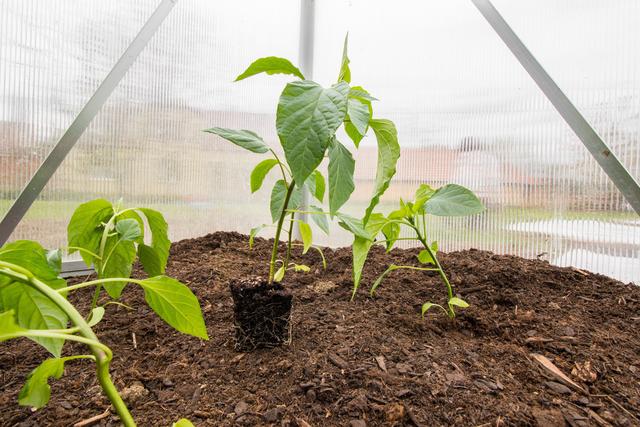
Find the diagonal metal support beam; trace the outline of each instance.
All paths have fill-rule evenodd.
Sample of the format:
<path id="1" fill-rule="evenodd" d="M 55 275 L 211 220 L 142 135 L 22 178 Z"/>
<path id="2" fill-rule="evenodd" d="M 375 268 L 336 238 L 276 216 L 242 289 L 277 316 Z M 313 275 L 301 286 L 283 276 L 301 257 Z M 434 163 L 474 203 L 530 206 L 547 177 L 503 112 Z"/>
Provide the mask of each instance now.
<path id="1" fill-rule="evenodd" d="M 598 163 L 635 211 L 640 215 L 640 186 L 635 178 L 631 175 L 609 147 L 587 121 L 524 44 L 489 0 L 471 0 L 525 69 Z"/>
<path id="2" fill-rule="evenodd" d="M 140 31 L 69 127 L 20 194 L 0 223 L 0 246 L 6 242 L 33 203 L 37 198 L 63 161 L 129 69 L 146 46 L 175 5 L 177 0 L 162 0 L 156 9 L 143 26 Z"/>

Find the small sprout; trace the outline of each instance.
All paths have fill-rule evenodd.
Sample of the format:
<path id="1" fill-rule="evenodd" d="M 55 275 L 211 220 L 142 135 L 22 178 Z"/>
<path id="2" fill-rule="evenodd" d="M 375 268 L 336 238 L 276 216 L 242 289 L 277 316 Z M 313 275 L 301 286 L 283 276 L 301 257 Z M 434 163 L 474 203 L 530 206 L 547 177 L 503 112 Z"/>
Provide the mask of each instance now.
<path id="1" fill-rule="evenodd" d="M 279 283 L 284 277 L 285 271 L 285 267 L 283 264 L 276 272 L 274 275 L 273 280 L 274 282 Z"/>
<path id="2" fill-rule="evenodd" d="M 447 310 L 443 307 L 441 305 L 429 302 L 422 304 L 421 313 L 423 320 L 426 313 L 431 307 L 435 307 L 439 308 L 445 312 L 446 314 L 447 312 Z"/>
<path id="3" fill-rule="evenodd" d="M 98 324 L 102 319 L 105 313 L 105 311 L 104 307 L 100 306 L 96 307 L 91 311 L 90 316 L 88 322 L 87 322 L 90 327 L 92 327 Z"/>
<path id="4" fill-rule="evenodd" d="M 449 299 L 448 304 L 451 306 L 456 306 L 461 308 L 465 308 L 469 307 L 469 304 L 465 301 L 457 297 L 454 297 Z"/>
<path id="5" fill-rule="evenodd" d="M 300 264 L 293 264 L 293 267 L 294 271 L 299 272 L 308 272 L 310 271 L 310 267 L 306 265 Z"/>

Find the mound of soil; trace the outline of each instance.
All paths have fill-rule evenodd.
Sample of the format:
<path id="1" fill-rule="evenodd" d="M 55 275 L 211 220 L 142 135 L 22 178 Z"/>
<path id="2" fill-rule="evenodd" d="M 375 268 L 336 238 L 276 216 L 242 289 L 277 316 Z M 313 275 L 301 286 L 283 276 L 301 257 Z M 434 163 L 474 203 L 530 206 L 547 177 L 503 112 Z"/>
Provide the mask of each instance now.
<path id="1" fill-rule="evenodd" d="M 229 281 L 251 275 L 266 276 L 270 242 L 259 238 L 253 250 L 249 250 L 247 235 L 220 232 L 173 244 L 167 273 L 189 285 L 200 299 L 211 339 L 205 342 L 170 330 L 145 304 L 141 291 L 132 285 L 124 291 L 123 302 L 135 308 L 131 311 L 116 305 L 107 305 L 105 318 L 96 328 L 97 335 L 115 352 L 112 374 L 140 426 L 168 426 L 180 417 L 188 417 L 197 425 L 370 426 L 382 425 L 539 426 L 640 426 L 640 288 L 576 269 L 554 267 L 545 262 L 472 250 L 440 255 L 458 294 L 472 305 L 452 322 L 436 311 L 422 320 L 418 312 L 424 301 L 442 302 L 446 292 L 435 273 L 399 271 L 389 274 L 375 298 L 369 298 L 367 286 L 391 263 L 413 263 L 418 250 L 394 250 L 389 256 L 379 247 L 370 255 L 362 286 L 354 302 L 349 301 L 351 289 L 351 249 L 325 250 L 329 268 L 323 270 L 319 254 L 300 255 L 298 248 L 294 261 L 311 266 L 311 273 L 289 273 L 284 282 L 294 295 L 291 345 L 241 354 L 234 350 L 234 326 Z M 66 426 L 103 414 L 95 425 L 118 425 L 118 418 L 108 411 L 109 403 L 97 384 L 92 364 L 86 360 L 69 363 L 61 380 L 51 381 L 52 399 L 47 407 L 35 412 L 17 405 L 17 396 L 26 376 L 48 354 L 27 339 L 0 344 L 0 426 Z M 91 289 L 71 296 L 84 308 L 89 304 Z M 67 344 L 65 352 L 84 351 L 81 346 Z M 552 373 L 554 366 L 567 377 Z"/>

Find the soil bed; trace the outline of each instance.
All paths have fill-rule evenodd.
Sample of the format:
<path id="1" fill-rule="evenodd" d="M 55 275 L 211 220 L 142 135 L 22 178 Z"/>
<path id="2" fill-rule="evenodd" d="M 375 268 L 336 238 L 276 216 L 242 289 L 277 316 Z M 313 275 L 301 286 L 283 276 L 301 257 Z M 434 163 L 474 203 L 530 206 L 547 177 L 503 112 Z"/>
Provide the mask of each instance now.
<path id="1" fill-rule="evenodd" d="M 266 276 L 270 242 L 259 238 L 251 251 L 246 235 L 218 232 L 201 238 L 174 243 L 167 273 L 187 283 L 200 299 L 211 339 L 207 343 L 172 331 L 144 305 L 142 293 L 132 285 L 123 294 L 123 302 L 137 308 L 132 311 L 109 304 L 105 318 L 96 328 L 98 336 L 115 351 L 112 374 L 140 426 L 168 426 L 180 417 L 188 417 L 197 425 L 370 426 L 374 425 L 547 426 L 635 426 L 640 425 L 640 288 L 576 269 L 552 267 L 548 263 L 474 250 L 442 254 L 441 259 L 458 293 L 472 305 L 452 323 L 436 312 L 421 321 L 418 309 L 424 301 L 442 302 L 445 290 L 435 274 L 402 271 L 389 274 L 375 299 L 369 298 L 367 286 L 391 263 L 412 263 L 418 250 L 394 250 L 389 257 L 380 247 L 371 254 L 361 290 L 354 302 L 348 302 L 351 289 L 351 249 L 325 250 L 329 269 L 322 270 L 321 259 L 313 252 L 293 259 L 311 265 L 311 273 L 290 273 L 284 282 L 294 295 L 291 345 L 241 354 L 234 350 L 233 304 L 229 290 L 229 281 L 247 276 Z M 52 381 L 52 401 L 37 413 L 17 405 L 17 396 L 27 373 L 48 355 L 27 339 L 0 344 L 0 426 L 67 426 L 105 412 L 109 405 L 96 382 L 92 364 L 85 362 L 68 363 L 63 379 Z M 543 354 L 584 392 L 545 375 L 531 353 Z M 106 415 L 96 425 L 118 425 L 116 416 Z M 72 296 L 84 299 L 85 309 L 92 290 Z M 67 344 L 66 351 L 81 348 Z"/>

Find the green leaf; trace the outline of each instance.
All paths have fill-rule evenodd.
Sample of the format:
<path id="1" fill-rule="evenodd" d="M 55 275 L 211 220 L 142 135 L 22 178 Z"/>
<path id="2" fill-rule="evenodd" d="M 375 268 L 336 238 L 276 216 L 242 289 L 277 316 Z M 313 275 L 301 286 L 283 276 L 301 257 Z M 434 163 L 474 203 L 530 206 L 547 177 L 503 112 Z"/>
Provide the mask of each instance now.
<path id="1" fill-rule="evenodd" d="M 483 211 L 484 207 L 478 198 L 471 191 L 464 187 L 456 184 L 449 184 L 437 189 L 425 204 L 425 209 L 427 213 L 439 216 L 463 216 L 476 214 Z"/>
<path id="2" fill-rule="evenodd" d="M 152 262 L 149 260 L 145 263 L 146 258 L 140 260 L 145 271 L 152 276 L 164 274 L 169 254 L 171 243 L 168 237 L 168 225 L 162 214 L 158 211 L 148 208 L 140 208 L 139 210 L 144 214 L 152 234 L 151 248 L 155 251 L 157 259 Z"/>
<path id="3" fill-rule="evenodd" d="M 13 282 L 0 285 L 0 311 L 14 310 L 17 323 L 21 328 L 30 329 L 64 329 L 67 327 L 68 319 L 66 314 L 59 307 L 43 294 L 25 284 L 18 282 Z M 41 345 L 53 355 L 59 358 L 65 340 L 59 339 L 36 337 L 28 337 Z"/>
<path id="4" fill-rule="evenodd" d="M 303 243 L 303 254 L 306 254 L 308 250 L 312 244 L 312 231 L 310 226 L 306 223 L 302 221 L 298 221 L 299 229 L 300 233 Z"/>
<path id="5" fill-rule="evenodd" d="M 435 266 L 435 261 L 431 255 L 428 250 L 424 249 L 425 250 L 421 250 L 417 257 L 420 263 L 425 264 L 434 264 Z"/>
<path id="6" fill-rule="evenodd" d="M 108 238 L 105 247 L 105 264 L 100 263 L 99 274 L 99 278 L 129 278 L 132 270 L 132 265 L 136 256 L 136 249 L 133 241 L 125 241 L 113 236 Z M 126 282 L 111 282 L 103 285 L 109 296 L 115 299 L 119 298 L 123 290 L 127 284 Z"/>
<path id="7" fill-rule="evenodd" d="M 277 222 L 284 209 L 284 203 L 286 198 L 287 188 L 285 182 L 282 180 L 278 180 L 275 184 L 272 190 L 270 202 L 270 209 L 273 222 Z M 287 209 L 296 209 L 300 204 L 302 196 L 302 192 L 300 187 L 296 187 L 291 195 Z"/>
<path id="8" fill-rule="evenodd" d="M 447 310 L 445 308 L 438 304 L 427 302 L 422 305 L 421 314 L 423 319 L 426 313 L 431 307 L 435 307 L 439 308 L 448 314 Z"/>
<path id="9" fill-rule="evenodd" d="M 274 275 L 274 282 L 281 282 L 284 277 L 285 271 L 285 267 L 283 264 L 276 272 Z"/>
<path id="10" fill-rule="evenodd" d="M 455 306 L 463 308 L 465 308 L 469 307 L 469 304 L 465 301 L 457 297 L 451 297 L 453 298 L 449 299 L 448 304 L 451 306 Z"/>
<path id="11" fill-rule="evenodd" d="M 198 299 L 187 286 L 172 278 L 165 276 L 156 276 L 143 280 L 137 283 L 144 289 L 145 299 L 151 308 L 168 324 L 180 332 L 204 339 L 208 339 L 206 328 Z"/>
<path id="12" fill-rule="evenodd" d="M 266 224 L 262 224 L 256 227 L 255 227 L 250 230 L 249 241 L 249 248 L 252 249 L 254 244 L 254 240 L 257 234 L 263 229 L 269 225 Z"/>
<path id="13" fill-rule="evenodd" d="M 337 213 L 336 215 L 340 220 L 339 225 L 356 236 L 360 237 L 365 239 L 372 240 L 373 238 L 367 231 L 364 227 L 361 220 L 353 217 L 346 214 Z"/>
<path id="14" fill-rule="evenodd" d="M 311 214 L 310 217 L 314 222 L 325 234 L 329 235 L 329 223 L 327 218 L 325 214 L 319 213 L 317 214 Z M 312 205 L 311 205 L 309 210 L 316 212 L 324 212 L 322 208 Z"/>
<path id="15" fill-rule="evenodd" d="M 20 405 L 27 406 L 37 409 L 44 407 L 49 402 L 51 390 L 48 382 L 49 378 L 59 379 L 62 375 L 64 371 L 64 359 L 58 358 L 49 358 L 44 361 L 28 375 L 27 379 L 19 394 L 18 399 Z"/>
<path id="16" fill-rule="evenodd" d="M 341 82 L 329 88 L 324 88 L 314 82 L 303 80 L 287 84 L 280 97 L 277 110 L 276 126 L 285 154 L 287 161 L 296 182 L 303 183 L 322 161 L 330 139 L 343 121 L 347 111 L 347 96 L 349 89 L 348 84 Z"/>
<path id="17" fill-rule="evenodd" d="M 343 51 L 342 55 L 341 66 L 338 78 L 338 83 L 343 81 L 349 83 L 351 82 L 351 74 L 349 66 L 350 61 L 348 57 L 348 33 L 347 33 L 344 40 Z"/>
<path id="18" fill-rule="evenodd" d="M 142 234 L 140 226 L 135 219 L 124 219 L 117 221 L 115 229 L 118 234 L 120 235 L 120 239 L 124 241 L 134 241 L 138 239 Z"/>
<path id="19" fill-rule="evenodd" d="M 354 191 L 355 187 L 353 179 L 355 166 L 355 162 L 352 155 L 348 149 L 335 139 L 329 148 L 329 163 L 328 168 L 329 190 L 329 205 L 331 214 L 335 215 L 340 207 L 344 205 Z"/>
<path id="20" fill-rule="evenodd" d="M 398 269 L 397 265 L 391 264 L 376 280 L 373 284 L 370 290 L 370 296 L 375 296 L 375 292 L 382 282 L 382 281 L 387 274 Z"/>
<path id="21" fill-rule="evenodd" d="M 363 135 L 359 133 L 355 126 L 349 121 L 345 121 L 344 123 L 345 131 L 356 147 L 357 149 L 359 146 L 359 144 L 363 138 Z"/>
<path id="22" fill-rule="evenodd" d="M 390 182 L 396 171 L 396 165 L 400 155 L 400 147 L 398 143 L 396 127 L 391 121 L 384 119 L 376 119 L 370 121 L 370 126 L 374 131 L 377 139 L 378 147 L 378 158 L 374 192 L 370 203 L 365 212 L 363 222 L 366 224 L 373 210 L 378 203 L 380 198 L 389 186 Z"/>
<path id="23" fill-rule="evenodd" d="M 150 246 L 143 243 L 137 245 L 137 254 L 145 272 L 150 276 L 154 276 L 163 274 L 160 258 L 156 250 Z"/>
<path id="24" fill-rule="evenodd" d="M 135 243 L 144 243 L 145 224 L 141 216 L 134 210 L 126 210 L 118 214 L 117 218 L 118 222 L 126 219 L 130 220 L 134 220 L 138 223 L 140 233 L 138 237 L 134 239 Z"/>
<path id="25" fill-rule="evenodd" d="M 260 136 L 253 132 L 248 130 L 236 130 L 217 127 L 205 129 L 204 132 L 215 134 L 235 144 L 252 152 L 260 154 L 265 153 L 269 150 L 269 148 Z"/>
<path id="26" fill-rule="evenodd" d="M 288 60 L 284 58 L 271 56 L 258 59 L 251 63 L 247 69 L 234 80 L 239 81 L 251 76 L 264 72 L 269 75 L 280 74 L 287 74 L 294 75 L 304 80 L 304 77 L 300 70 L 296 67 Z"/>
<path id="27" fill-rule="evenodd" d="M 348 98 L 348 117 L 350 121 L 356 129 L 360 135 L 366 134 L 371 116 L 372 110 L 371 112 L 370 104 L 363 103 L 363 102 L 356 98 Z"/>
<path id="28" fill-rule="evenodd" d="M 91 328 L 92 327 L 98 324 L 102 319 L 104 317 L 105 311 L 104 307 L 99 306 L 94 308 L 91 312 L 90 321 L 89 319 L 88 324 Z"/>
<path id="29" fill-rule="evenodd" d="M 59 249 L 53 249 L 55 250 L 50 250 L 46 252 L 46 257 L 48 265 L 52 271 L 56 273 L 56 274 L 60 274 L 62 267 L 62 251 Z"/>
<path id="30" fill-rule="evenodd" d="M 362 87 L 360 86 L 353 86 L 352 88 L 351 86 L 349 93 L 349 97 L 359 99 L 363 101 L 377 101 L 377 98 L 371 96 L 369 92 Z"/>
<path id="31" fill-rule="evenodd" d="M 323 201 L 326 187 L 325 180 L 322 174 L 316 169 L 307 179 L 305 184 L 310 192 L 319 202 Z"/>
<path id="32" fill-rule="evenodd" d="M 352 273 L 353 277 L 353 282 L 352 299 L 354 298 L 360 284 L 363 268 L 373 243 L 373 239 L 378 235 L 388 221 L 382 214 L 376 213 L 371 215 L 369 222 L 366 225 L 366 231 L 370 238 L 366 238 L 362 236 L 355 235 L 352 247 L 353 269 Z"/>
<path id="33" fill-rule="evenodd" d="M 111 203 L 103 199 L 96 199 L 80 205 L 76 209 L 71 218 L 67 228 L 68 246 L 73 247 L 79 247 L 85 249 L 94 253 L 98 253 L 103 229 L 103 223 L 107 223 L 114 213 Z M 85 252 L 80 251 L 81 256 L 87 266 L 91 266 L 94 261 L 93 256 Z M 74 253 L 78 249 L 70 249 L 69 254 Z"/>
<path id="34" fill-rule="evenodd" d="M 294 264 L 293 269 L 294 267 L 294 271 L 299 272 L 308 272 L 310 271 L 310 267 L 306 265 L 302 264 Z"/>
<path id="35" fill-rule="evenodd" d="M 21 333 L 27 330 L 17 325 L 15 321 L 13 309 L 8 311 L 0 312 L 0 342 L 6 341 L 13 338 L 17 337 Z"/>
<path id="36" fill-rule="evenodd" d="M 266 159 L 261 162 L 255 167 L 251 173 L 250 182 L 251 188 L 251 192 L 254 193 L 260 189 L 266 176 L 273 167 L 280 163 L 275 159 Z"/>
<path id="37" fill-rule="evenodd" d="M 386 253 L 390 252 L 398 238 L 400 234 L 400 225 L 396 223 L 389 222 L 381 229 L 387 241 L 386 244 Z"/>
<path id="38" fill-rule="evenodd" d="M 416 191 L 413 204 L 412 210 L 414 214 L 420 213 L 420 215 L 423 211 L 424 205 L 435 192 L 433 188 L 426 184 L 421 184 Z"/>
<path id="39" fill-rule="evenodd" d="M 64 311 L 43 294 L 23 283 L 14 281 L 0 273 L 0 311 L 14 310 L 17 324 L 22 328 L 31 329 L 64 329 L 69 321 Z M 30 271 L 33 275 L 52 288 L 57 290 L 66 287 L 66 281 L 58 277 L 56 271 L 52 269 L 47 258 L 47 252 L 37 243 L 32 241 L 20 240 L 5 245 L 0 250 L 0 260 L 17 265 Z M 38 337 L 39 338 L 30 338 L 44 347 L 56 357 L 60 355 L 64 340 Z"/>
<path id="40" fill-rule="evenodd" d="M 433 243 L 432 241 L 431 248 L 434 253 L 436 253 L 438 252 L 438 243 L 439 242 L 435 241 Z"/>
<path id="41" fill-rule="evenodd" d="M 172 427 L 194 427 L 194 425 L 187 419 L 183 418 L 172 424 Z"/>

